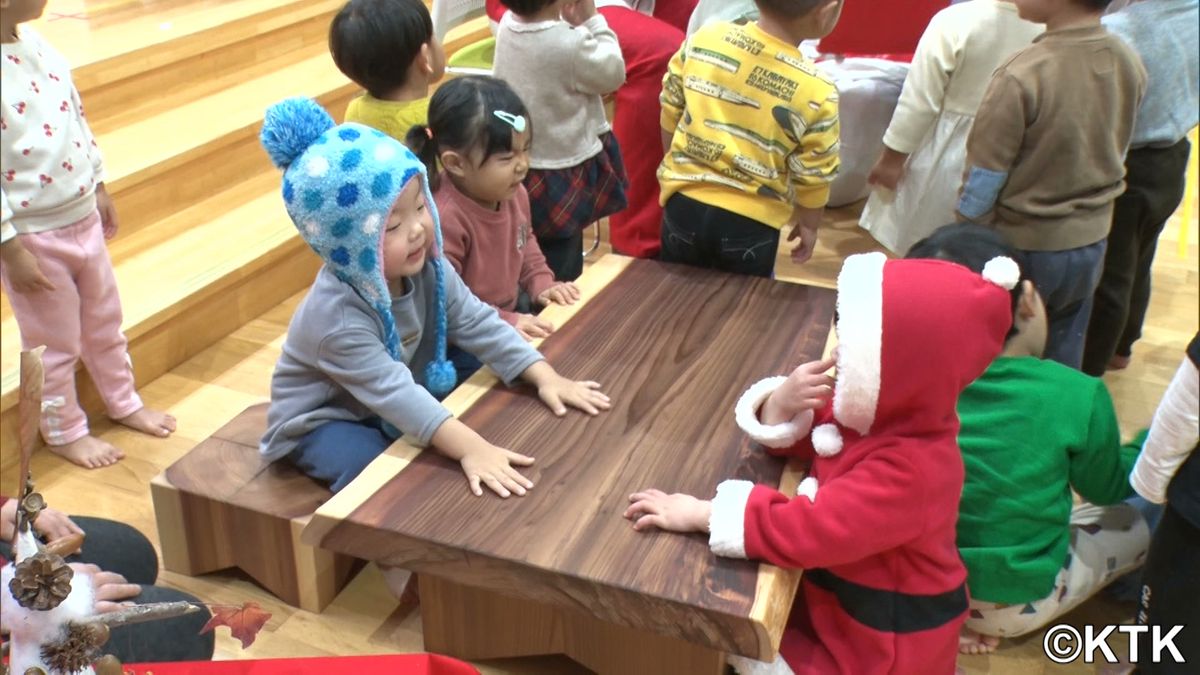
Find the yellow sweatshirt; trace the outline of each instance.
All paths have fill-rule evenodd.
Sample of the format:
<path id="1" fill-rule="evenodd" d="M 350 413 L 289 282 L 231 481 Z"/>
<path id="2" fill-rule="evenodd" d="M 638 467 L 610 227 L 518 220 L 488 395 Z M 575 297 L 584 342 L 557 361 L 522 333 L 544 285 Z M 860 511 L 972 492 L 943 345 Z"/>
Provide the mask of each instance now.
<path id="1" fill-rule="evenodd" d="M 379 130 L 404 143 L 405 137 L 413 125 L 426 125 L 430 98 L 426 97 L 409 101 L 388 101 L 375 98 L 367 93 L 352 100 L 347 109 L 344 121 L 358 123 Z"/>
<path id="2" fill-rule="evenodd" d="M 822 208 L 828 200 L 829 186 L 839 167 L 838 96 L 836 86 L 793 46 L 767 34 L 754 24 L 713 23 L 690 37 L 671 61 L 663 83 L 661 127 L 674 134 L 672 144 L 658 171 L 663 205 L 676 191 L 703 203 L 735 212 L 778 229 L 789 221 L 794 206 Z"/>

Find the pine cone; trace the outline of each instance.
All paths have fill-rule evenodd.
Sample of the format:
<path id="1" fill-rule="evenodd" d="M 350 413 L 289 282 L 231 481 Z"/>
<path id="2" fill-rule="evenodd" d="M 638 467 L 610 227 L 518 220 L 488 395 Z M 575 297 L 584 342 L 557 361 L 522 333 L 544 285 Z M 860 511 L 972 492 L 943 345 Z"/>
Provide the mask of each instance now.
<path id="1" fill-rule="evenodd" d="M 14 577 L 10 583 L 9 588 L 13 596 L 22 607 L 38 611 L 46 611 L 56 608 L 70 594 L 73 571 L 60 556 L 44 553 L 39 553 L 25 559 L 15 566 Z"/>
<path id="2" fill-rule="evenodd" d="M 57 642 L 44 645 L 41 652 L 42 659 L 51 667 L 53 672 L 68 673 L 75 673 L 87 667 L 100 656 L 100 647 L 107 642 L 110 632 L 108 626 L 102 624 L 70 623 L 65 637 Z"/>

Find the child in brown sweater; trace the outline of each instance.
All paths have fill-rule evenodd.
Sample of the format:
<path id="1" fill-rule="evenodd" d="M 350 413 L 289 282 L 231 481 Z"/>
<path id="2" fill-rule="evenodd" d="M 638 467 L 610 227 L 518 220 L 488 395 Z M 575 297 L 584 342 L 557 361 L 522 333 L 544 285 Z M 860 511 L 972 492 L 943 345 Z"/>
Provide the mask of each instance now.
<path id="1" fill-rule="evenodd" d="M 1023 19 L 1046 25 L 1046 32 L 995 71 L 968 139 L 966 169 L 958 211 L 965 220 L 992 224 L 1017 248 L 1025 252 L 1029 274 L 1045 300 L 1050 330 L 1045 356 L 1078 369 L 1094 291 L 1100 275 L 1115 199 L 1124 189 L 1124 158 L 1132 133 L 1135 115 L 1146 88 L 1146 73 L 1137 56 L 1118 38 L 1109 34 L 1099 21 L 1110 0 L 1014 0 Z"/>

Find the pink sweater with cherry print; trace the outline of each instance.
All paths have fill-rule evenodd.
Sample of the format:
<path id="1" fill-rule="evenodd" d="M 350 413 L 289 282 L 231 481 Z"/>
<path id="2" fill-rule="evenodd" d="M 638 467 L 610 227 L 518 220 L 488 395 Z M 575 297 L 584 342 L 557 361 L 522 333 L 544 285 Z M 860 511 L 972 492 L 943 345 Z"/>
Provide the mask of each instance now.
<path id="1" fill-rule="evenodd" d="M 53 230 L 79 221 L 95 209 L 95 186 L 104 180 L 102 158 L 92 133 L 84 117 L 79 95 L 72 81 L 69 65 L 61 55 L 31 28 L 21 26 L 17 42 L 0 44 L 3 59 L 0 63 L 0 212 L 0 241 L 7 241 L 16 235 Z"/>

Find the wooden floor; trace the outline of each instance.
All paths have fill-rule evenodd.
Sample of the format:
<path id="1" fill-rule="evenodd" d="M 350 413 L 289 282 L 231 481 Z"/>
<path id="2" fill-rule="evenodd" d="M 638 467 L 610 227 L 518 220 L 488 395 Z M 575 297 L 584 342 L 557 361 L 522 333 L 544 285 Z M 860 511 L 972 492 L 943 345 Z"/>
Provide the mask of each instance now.
<path id="1" fill-rule="evenodd" d="M 249 404 L 267 399 L 270 374 L 293 310 L 301 296 L 297 295 L 140 390 L 149 405 L 168 409 L 179 418 L 179 431 L 168 440 L 155 440 L 102 423 L 96 427 L 104 438 L 128 451 L 129 457 L 114 467 L 96 471 L 77 469 L 44 452 L 35 457 L 34 471 L 51 506 L 73 513 L 102 516 L 129 522 L 157 541 L 148 485 L 152 477 Z M 195 579 L 164 573 L 162 581 L 210 601 L 236 603 L 254 599 L 275 614 L 256 644 L 244 651 L 223 633 L 218 638 L 218 658 L 353 654 L 422 650 L 419 612 L 412 606 L 402 606 L 388 593 L 379 570 L 369 565 L 321 616 L 288 608 L 243 578 L 217 574 Z M 1175 219 L 1164 234 L 1155 270 L 1155 292 L 1143 340 L 1136 346 L 1134 363 L 1128 370 L 1105 378 L 1114 394 L 1123 430 L 1127 435 L 1146 424 L 1198 323 L 1196 222 L 1192 221 L 1183 257 L 1179 255 L 1180 218 Z M 855 210 L 832 211 L 815 258 L 807 267 L 795 267 L 781 255 L 779 276 L 830 285 L 841 259 L 849 252 L 873 249 L 873 241 L 854 226 Z M 1086 667 L 1053 666 L 1040 653 L 1040 634 L 1007 643 L 996 655 L 962 659 L 968 673 L 1091 673 Z M 541 674 L 586 672 L 565 659 L 514 659 L 480 664 L 485 673 Z M 1079 623 L 1129 620 L 1130 609 L 1094 599 L 1069 617 Z"/>

